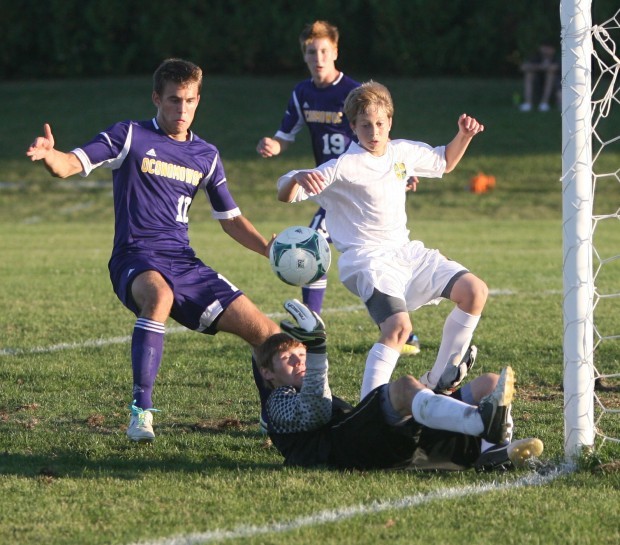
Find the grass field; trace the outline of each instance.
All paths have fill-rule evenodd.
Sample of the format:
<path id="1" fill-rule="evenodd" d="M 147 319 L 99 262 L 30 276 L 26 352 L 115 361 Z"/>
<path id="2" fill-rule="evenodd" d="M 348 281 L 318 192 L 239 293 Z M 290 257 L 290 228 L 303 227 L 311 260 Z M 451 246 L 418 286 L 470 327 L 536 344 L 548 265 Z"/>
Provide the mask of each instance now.
<path id="1" fill-rule="evenodd" d="M 406 136 L 438 145 L 454 136 L 458 114 L 466 110 L 487 125 L 457 169 L 440 182 L 421 182 L 418 193 L 408 197 L 412 235 L 464 264 L 487 282 L 492 293 L 474 339 L 480 354 L 472 376 L 512 364 L 519 380 L 514 410 L 517 436 L 539 436 L 545 444 L 541 470 L 501 474 L 396 472 L 340 472 L 283 468 L 278 454 L 257 431 L 258 401 L 251 375 L 249 351 L 240 340 L 224 334 L 208 338 L 168 324 L 164 360 L 155 391 L 157 441 L 152 445 L 130 445 L 125 436 L 131 381 L 128 344 L 134 320 L 113 295 L 107 273 L 113 225 L 109 172 L 97 171 L 85 180 L 52 181 L 42 167 L 27 161 L 23 152 L 46 121 L 51 123 L 59 149 L 69 150 L 118 119 L 151 117 L 149 78 L 126 80 L 0 83 L 0 256 L 0 543 L 23 545 L 258 543 L 409 544 L 445 543 L 618 544 L 620 495 L 619 448 L 611 445 L 573 472 L 563 471 L 561 163 L 560 120 L 558 113 L 520 115 L 510 101 L 519 81 L 436 80 L 387 80 L 397 104 L 393 137 Z M 266 162 L 253 152 L 259 138 L 275 131 L 293 83 L 290 79 L 208 78 L 194 129 L 221 149 L 232 192 L 245 213 L 265 236 L 293 223 L 307 224 L 314 207 L 275 203 L 275 179 L 291 168 L 313 164 L 305 136 L 284 156 Z M 232 244 L 209 215 L 207 200 L 197 199 L 191 211 L 191 238 L 198 255 L 240 287 L 275 320 L 282 318 L 282 301 L 299 293 L 276 280 L 264 259 Z M 366 353 L 376 338 L 376 330 L 359 302 L 340 285 L 333 267 L 323 315 L 328 326 L 331 384 L 335 393 L 354 402 L 357 396 Z M 396 373 L 421 374 L 433 363 L 449 303 L 412 314 L 423 345 L 420 356 L 400 360 Z M 464 189 L 479 170 L 497 176 L 495 192 L 476 196 Z M 613 230 L 603 235 L 599 245 L 606 254 L 617 254 L 618 236 Z M 618 187 L 603 187 L 599 206 L 618 206 Z M 620 311 L 609 305 L 602 316 L 610 328 L 620 331 Z M 610 365 L 619 366 L 618 347 L 607 352 Z M 620 154 L 606 159 L 617 169 Z"/>

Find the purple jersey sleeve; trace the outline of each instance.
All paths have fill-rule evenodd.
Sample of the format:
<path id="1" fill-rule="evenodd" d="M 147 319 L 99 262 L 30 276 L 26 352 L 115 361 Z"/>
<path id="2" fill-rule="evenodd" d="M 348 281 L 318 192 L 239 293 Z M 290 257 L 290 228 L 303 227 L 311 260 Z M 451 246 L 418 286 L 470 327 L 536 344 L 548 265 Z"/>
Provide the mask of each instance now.
<path id="1" fill-rule="evenodd" d="M 340 78 L 330 86 L 323 88 L 316 87 L 311 79 L 300 82 L 295 88 L 290 99 L 279 129 L 275 135 L 285 140 L 292 142 L 305 123 L 309 129 L 316 166 L 344 153 L 353 139 L 354 135 L 343 112 L 344 101 L 351 90 L 359 86 L 358 82 L 341 73 Z"/>
<path id="2" fill-rule="evenodd" d="M 138 249 L 165 251 L 183 250 L 189 248 L 188 225 L 188 212 L 195 196 L 200 188 L 204 189 L 211 204 L 213 218 L 225 219 L 237 216 L 240 212 L 228 189 L 223 166 L 217 149 L 192 133 L 189 140 L 181 142 L 175 141 L 163 133 L 154 119 L 149 121 L 116 123 L 80 148 L 73 150 L 83 165 L 83 174 L 88 175 L 95 167 L 104 166 L 112 169 L 115 215 L 114 252 Z"/>

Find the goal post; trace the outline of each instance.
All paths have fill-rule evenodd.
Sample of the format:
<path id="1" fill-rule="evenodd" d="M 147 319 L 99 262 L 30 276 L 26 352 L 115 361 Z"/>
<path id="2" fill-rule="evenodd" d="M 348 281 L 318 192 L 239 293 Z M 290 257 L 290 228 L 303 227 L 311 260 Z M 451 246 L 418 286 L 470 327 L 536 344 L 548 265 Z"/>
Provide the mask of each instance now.
<path id="1" fill-rule="evenodd" d="M 597 454 L 617 456 L 617 447 L 620 443 L 620 412 L 618 394 L 620 390 L 620 367 L 618 358 L 620 342 L 620 211 L 617 194 L 620 187 L 620 31 L 620 9 L 602 22 L 592 21 L 592 0 L 561 0 L 560 9 L 562 48 L 562 205 L 563 263 L 564 447 L 566 462 L 576 462 L 580 455 L 596 450 Z"/>
<path id="2" fill-rule="evenodd" d="M 591 0 L 561 0 L 560 9 L 562 56 L 562 179 L 563 276 L 564 428 L 564 451 L 568 461 L 574 460 L 586 449 L 594 446 L 594 403 L 593 306 L 592 229 L 593 197 L 591 100 L 591 58 L 592 54 L 591 17 Z"/>

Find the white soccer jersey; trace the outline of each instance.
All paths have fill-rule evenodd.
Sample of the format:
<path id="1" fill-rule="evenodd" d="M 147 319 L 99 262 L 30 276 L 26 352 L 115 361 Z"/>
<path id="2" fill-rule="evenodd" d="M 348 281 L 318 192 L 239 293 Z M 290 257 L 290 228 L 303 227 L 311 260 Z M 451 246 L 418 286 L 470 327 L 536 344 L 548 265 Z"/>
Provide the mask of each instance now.
<path id="1" fill-rule="evenodd" d="M 374 156 L 355 143 L 340 157 L 323 164 L 316 168 L 325 177 L 326 187 L 320 194 L 309 195 L 300 187 L 293 201 L 314 200 L 327 211 L 326 224 L 335 247 L 341 253 L 354 249 L 377 247 L 394 248 L 407 244 L 409 240 L 406 210 L 406 183 L 410 176 L 441 177 L 445 170 L 445 145 L 434 148 L 424 143 L 405 140 L 396 140 L 388 142 L 385 154 L 380 157 Z M 297 171 L 293 171 L 280 178 L 279 184 L 286 183 Z"/>

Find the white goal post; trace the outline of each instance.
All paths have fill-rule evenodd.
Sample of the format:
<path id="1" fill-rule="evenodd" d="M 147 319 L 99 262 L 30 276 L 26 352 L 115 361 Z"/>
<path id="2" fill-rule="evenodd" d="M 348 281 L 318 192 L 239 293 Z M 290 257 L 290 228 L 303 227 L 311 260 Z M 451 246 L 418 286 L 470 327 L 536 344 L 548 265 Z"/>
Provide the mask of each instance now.
<path id="1" fill-rule="evenodd" d="M 595 310 L 600 301 L 620 298 L 619 282 L 614 281 L 610 290 L 598 286 L 600 267 L 620 259 L 618 244 L 614 249 L 616 254 L 602 260 L 595 243 L 595 233 L 605 219 L 620 224 L 620 202 L 610 203 L 612 210 L 610 214 L 600 214 L 595 205 L 596 185 L 609 178 L 620 187 L 620 165 L 615 165 L 620 154 L 612 151 L 620 142 L 620 131 L 608 135 L 603 122 L 609 118 L 610 110 L 620 108 L 620 60 L 611 33 L 620 30 L 620 9 L 600 26 L 592 24 L 591 0 L 561 0 L 560 13 L 562 50 L 562 183 L 564 371 L 564 457 L 570 462 L 594 448 L 596 439 L 620 443 L 617 423 L 610 434 L 600 430 L 601 415 L 618 415 L 620 411 L 611 407 L 595 392 L 595 382 L 604 378 L 619 379 L 620 371 L 603 372 L 598 369 L 595 354 L 603 341 L 620 340 L 620 334 L 604 335 L 595 321 Z M 612 169 L 606 173 L 596 173 L 595 164 L 604 152 L 612 152 Z M 593 59 L 597 62 L 595 82 L 592 70 Z M 592 42 L 603 52 L 598 54 Z"/>

